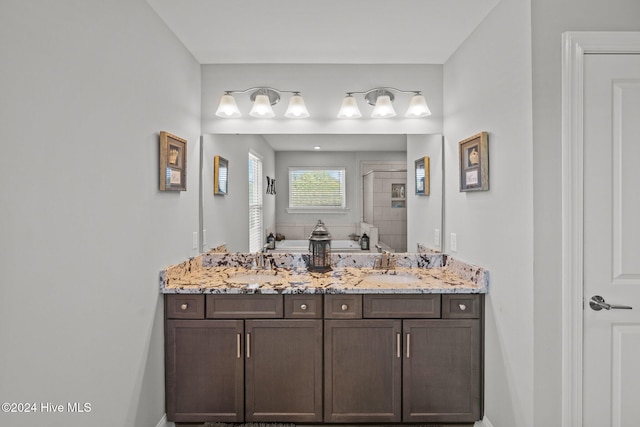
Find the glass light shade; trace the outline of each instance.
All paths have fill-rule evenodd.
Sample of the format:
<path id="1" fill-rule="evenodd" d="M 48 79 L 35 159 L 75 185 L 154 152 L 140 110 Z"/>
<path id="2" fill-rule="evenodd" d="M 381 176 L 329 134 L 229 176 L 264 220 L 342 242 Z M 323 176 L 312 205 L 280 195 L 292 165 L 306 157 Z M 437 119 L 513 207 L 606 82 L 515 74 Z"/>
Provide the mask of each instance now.
<path id="1" fill-rule="evenodd" d="M 310 116 L 310 115 L 305 105 L 304 100 L 300 94 L 294 94 L 291 98 L 286 112 L 284 117 L 291 118 L 306 118 Z"/>
<path id="2" fill-rule="evenodd" d="M 405 117 L 413 118 L 417 118 L 424 117 L 431 115 L 431 112 L 429 108 L 423 95 L 417 94 L 411 98 L 409 106 L 407 111 Z"/>
<path id="3" fill-rule="evenodd" d="M 337 116 L 337 118 L 358 118 L 363 117 L 358 107 L 356 99 L 351 95 L 347 95 L 343 100 L 341 107 Z"/>
<path id="4" fill-rule="evenodd" d="M 273 110 L 268 96 L 260 94 L 256 96 L 254 101 L 253 106 L 249 114 L 253 117 L 264 118 L 271 118 L 275 116 L 275 114 Z"/>
<path id="5" fill-rule="evenodd" d="M 390 97 L 387 95 L 378 96 L 374 109 L 371 115 L 372 118 L 386 118 L 395 117 L 396 113 L 393 107 Z"/>
<path id="6" fill-rule="evenodd" d="M 218 108 L 215 114 L 216 116 L 226 118 L 236 118 L 241 116 L 241 115 L 234 97 L 230 94 L 224 94 L 221 98 Z"/>

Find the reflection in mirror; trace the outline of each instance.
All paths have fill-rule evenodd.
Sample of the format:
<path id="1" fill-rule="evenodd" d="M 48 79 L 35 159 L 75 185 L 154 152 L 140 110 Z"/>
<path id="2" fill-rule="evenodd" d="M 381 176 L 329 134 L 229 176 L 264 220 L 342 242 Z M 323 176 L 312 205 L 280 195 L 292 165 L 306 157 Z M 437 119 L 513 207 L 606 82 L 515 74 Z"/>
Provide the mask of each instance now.
<path id="1" fill-rule="evenodd" d="M 224 158 L 220 156 L 216 155 L 214 158 L 214 194 L 221 195 L 226 195 L 228 186 L 228 161 Z"/>
<path id="2" fill-rule="evenodd" d="M 202 197 L 200 211 L 201 234 L 204 252 L 223 243 L 230 252 L 248 252 L 252 230 L 260 230 L 258 237 L 264 243 L 271 232 L 278 238 L 277 250 L 284 252 L 308 252 L 308 237 L 318 220 L 323 220 L 332 235 L 332 252 L 361 252 L 359 239 L 364 232 L 371 239 L 370 250 L 376 251 L 375 243 L 379 242 L 397 251 L 417 252 L 419 247 L 438 252 L 441 244 L 434 239 L 443 234 L 443 178 L 443 139 L 441 135 L 323 135 L 319 134 L 279 135 L 248 135 L 212 134 L 202 137 L 201 157 Z M 289 169 L 301 168 L 344 169 L 344 206 L 296 208 L 289 204 Z M 233 189 L 226 197 L 214 197 L 214 159 L 216 155 L 225 158 L 233 167 L 228 168 L 228 180 L 233 183 Z M 414 160 L 430 157 L 430 195 L 416 195 Z M 249 182 L 249 153 L 260 160 L 262 179 Z M 250 203 L 249 192 L 262 194 L 260 203 Z M 373 175 L 370 183 L 365 181 L 367 175 Z M 261 219 L 259 224 L 255 224 L 258 212 Z"/>

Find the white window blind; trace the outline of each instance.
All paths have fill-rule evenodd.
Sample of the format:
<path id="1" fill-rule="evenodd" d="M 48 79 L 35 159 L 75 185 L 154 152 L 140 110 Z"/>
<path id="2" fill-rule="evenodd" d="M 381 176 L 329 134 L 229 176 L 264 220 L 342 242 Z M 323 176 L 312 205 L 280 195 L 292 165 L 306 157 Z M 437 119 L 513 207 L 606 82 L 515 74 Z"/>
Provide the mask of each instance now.
<path id="1" fill-rule="evenodd" d="M 249 229 L 249 251 L 254 252 L 261 251 L 263 244 L 263 236 L 262 213 L 263 209 L 262 180 L 262 162 L 260 158 L 249 152 L 248 166 L 249 165 Z"/>
<path id="2" fill-rule="evenodd" d="M 345 193 L 345 168 L 325 167 L 316 168 L 314 167 L 293 167 L 289 169 L 289 208 L 294 209 L 343 209 L 346 207 Z"/>

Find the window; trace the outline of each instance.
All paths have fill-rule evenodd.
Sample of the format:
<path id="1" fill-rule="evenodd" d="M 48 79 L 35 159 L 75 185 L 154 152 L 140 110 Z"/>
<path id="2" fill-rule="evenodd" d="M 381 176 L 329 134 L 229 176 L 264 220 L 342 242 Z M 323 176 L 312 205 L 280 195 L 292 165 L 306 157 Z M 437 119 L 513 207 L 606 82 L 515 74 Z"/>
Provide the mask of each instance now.
<path id="1" fill-rule="evenodd" d="M 248 166 L 249 174 L 249 252 L 255 252 L 260 251 L 263 245 L 262 217 L 263 206 L 262 189 L 262 162 L 260 158 L 249 152 Z"/>
<path id="2" fill-rule="evenodd" d="M 291 167 L 289 170 L 289 210 L 328 210 L 332 209 L 339 210 L 346 210 L 345 189 L 345 168 L 339 168 Z"/>

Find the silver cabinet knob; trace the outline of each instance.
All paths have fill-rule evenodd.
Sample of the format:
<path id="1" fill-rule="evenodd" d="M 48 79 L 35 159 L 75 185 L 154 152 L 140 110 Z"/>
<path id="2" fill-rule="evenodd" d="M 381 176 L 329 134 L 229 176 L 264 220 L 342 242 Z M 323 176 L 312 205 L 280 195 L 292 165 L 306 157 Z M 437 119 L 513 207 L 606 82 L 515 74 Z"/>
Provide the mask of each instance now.
<path id="1" fill-rule="evenodd" d="M 589 304 L 592 309 L 596 311 L 599 311 L 603 309 L 609 310 L 614 309 L 632 309 L 632 306 L 612 305 L 605 302 L 604 298 L 598 295 L 596 295 L 591 297 Z"/>
<path id="2" fill-rule="evenodd" d="M 186 311 L 188 307 L 188 304 L 186 303 L 182 303 L 184 304 L 181 304 L 180 308 L 184 311 Z"/>
<path id="3" fill-rule="evenodd" d="M 341 306 L 341 310 L 343 311 L 347 311 L 349 307 L 348 306 L 347 304 L 342 304 Z"/>
<path id="4" fill-rule="evenodd" d="M 309 307 L 305 304 L 301 304 L 300 309 L 304 311 L 306 311 L 308 308 Z"/>
<path id="5" fill-rule="evenodd" d="M 461 311 L 465 311 L 467 308 L 468 307 L 464 304 L 460 303 L 459 305 L 458 303 L 459 308 Z"/>

